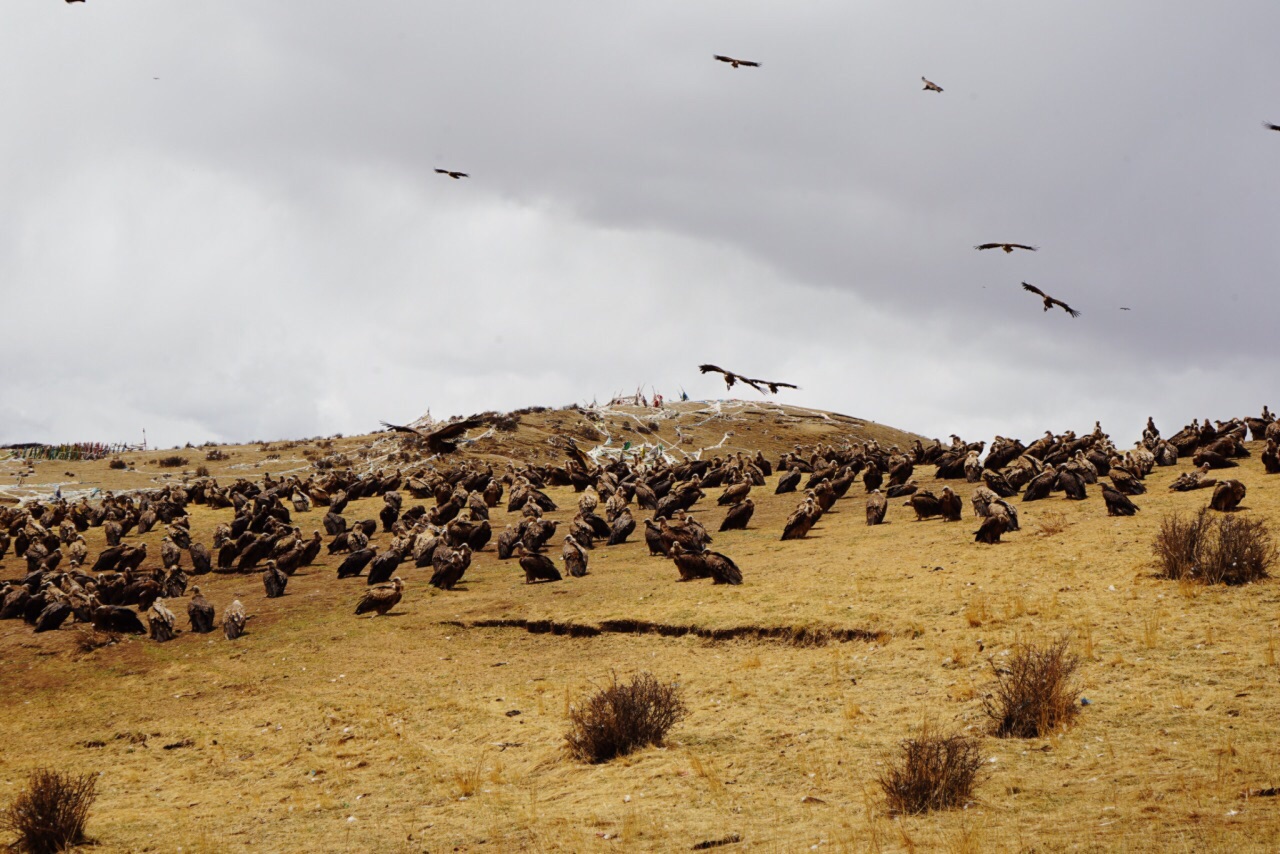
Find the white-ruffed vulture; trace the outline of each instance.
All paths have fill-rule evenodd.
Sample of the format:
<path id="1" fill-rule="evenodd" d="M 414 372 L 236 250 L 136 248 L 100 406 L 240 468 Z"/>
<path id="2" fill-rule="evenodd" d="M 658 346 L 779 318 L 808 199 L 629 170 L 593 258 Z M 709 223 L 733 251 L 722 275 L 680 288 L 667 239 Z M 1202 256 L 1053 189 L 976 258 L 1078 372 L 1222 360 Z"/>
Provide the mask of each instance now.
<path id="1" fill-rule="evenodd" d="M 931 91 L 939 93 L 944 92 L 943 88 L 922 76 L 920 80 L 925 84 L 922 91 Z"/>
<path id="2" fill-rule="evenodd" d="M 1067 312 L 1073 318 L 1080 316 L 1080 312 L 1073 309 L 1064 302 L 1048 295 L 1035 286 L 1025 282 L 1021 282 L 1024 290 L 1037 294 L 1043 298 L 1044 307 L 1044 311 L 1048 311 L 1055 306 L 1059 306 Z"/>
<path id="3" fill-rule="evenodd" d="M 975 245 L 974 249 L 981 250 L 995 249 L 997 248 L 1001 249 L 1007 253 L 1011 253 L 1016 249 L 1020 249 L 1028 251 L 1037 251 L 1038 247 L 1023 244 L 1013 243 L 992 242 L 978 245 Z"/>
<path id="4" fill-rule="evenodd" d="M 885 496 L 879 489 L 874 489 L 868 497 L 866 505 L 866 525 L 878 525 L 883 522 L 887 509 L 887 500 Z"/>
<path id="5" fill-rule="evenodd" d="M 243 634 L 248 621 L 254 615 L 246 615 L 242 604 L 237 597 L 224 612 L 223 624 L 224 634 L 228 640 L 235 640 Z"/>
<path id="6" fill-rule="evenodd" d="M 588 572 L 588 557 L 585 550 L 571 534 L 565 538 L 562 557 L 569 575 L 573 577 L 584 577 Z"/>
<path id="7" fill-rule="evenodd" d="M 469 177 L 468 173 L 457 171 L 440 168 L 434 168 L 436 173 L 445 175 L 455 180 Z"/>
<path id="8" fill-rule="evenodd" d="M 1216 486 L 1210 502 L 1210 507 L 1215 510 L 1224 512 L 1235 511 L 1246 494 L 1246 487 L 1241 481 L 1232 479 L 1219 482 Z"/>
<path id="9" fill-rule="evenodd" d="M 388 585 L 382 585 L 368 589 L 359 602 L 355 611 L 356 615 L 362 615 L 373 611 L 378 615 L 385 615 L 397 604 L 401 601 L 404 585 L 401 577 L 395 576 Z"/>
<path id="10" fill-rule="evenodd" d="M 761 63 L 732 57 L 724 55 L 713 55 L 715 60 L 730 64 L 734 69 L 740 66 L 751 67 L 760 67 Z"/>
<path id="11" fill-rule="evenodd" d="M 199 586 L 194 586 L 192 590 L 193 596 L 188 606 L 188 614 L 192 633 L 209 633 L 213 631 L 215 618 L 215 608 L 203 595 Z"/>

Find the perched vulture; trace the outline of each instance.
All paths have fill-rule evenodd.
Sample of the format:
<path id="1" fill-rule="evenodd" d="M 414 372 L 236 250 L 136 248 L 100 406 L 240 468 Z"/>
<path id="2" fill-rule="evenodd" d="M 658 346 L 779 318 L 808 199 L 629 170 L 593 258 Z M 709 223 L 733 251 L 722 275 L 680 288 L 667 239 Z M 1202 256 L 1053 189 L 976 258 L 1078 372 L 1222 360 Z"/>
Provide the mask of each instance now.
<path id="1" fill-rule="evenodd" d="M 1056 305 L 1062 308 L 1073 318 L 1080 316 L 1080 312 L 1073 309 L 1064 302 L 1048 295 L 1035 286 L 1025 282 L 1022 282 L 1023 289 L 1036 294 L 1043 298 L 1044 308 L 1043 310 L 1047 312 Z"/>
<path id="2" fill-rule="evenodd" d="M 866 505 L 866 525 L 878 525 L 882 523 L 886 514 L 887 508 L 887 500 L 884 494 L 877 488 L 868 497 Z"/>
<path id="3" fill-rule="evenodd" d="M 529 551 L 521 541 L 515 546 L 515 551 L 519 558 L 519 563 L 526 576 L 526 584 L 542 581 L 562 581 L 562 576 L 550 558 L 542 554 Z"/>
<path id="4" fill-rule="evenodd" d="M 35 633 L 57 630 L 72 613 L 73 609 L 69 600 L 64 596 L 58 596 L 48 602 L 38 615 L 35 624 Z"/>
<path id="5" fill-rule="evenodd" d="M 404 587 L 402 579 L 396 575 L 388 585 L 381 585 L 368 589 L 359 602 L 355 611 L 356 615 L 362 615 L 372 611 L 379 615 L 385 615 L 396 605 L 401 601 Z"/>
<path id="6" fill-rule="evenodd" d="M 977 245 L 974 248 L 978 250 L 1001 249 L 1007 253 L 1011 253 L 1016 249 L 1020 249 L 1030 251 L 1037 251 L 1037 247 L 1023 244 L 994 242 Z"/>
<path id="7" fill-rule="evenodd" d="M 253 615 L 246 615 L 242 604 L 237 597 L 224 612 L 223 624 L 224 634 L 228 640 L 234 640 L 238 638 L 244 633 L 246 625 Z"/>
<path id="8" fill-rule="evenodd" d="M 266 598 L 270 599 L 283 597 L 289 578 L 278 566 L 276 561 L 268 559 L 262 575 Z"/>
<path id="9" fill-rule="evenodd" d="M 1217 483 L 1209 505 L 1212 509 L 1225 512 L 1235 510 L 1246 495 L 1245 485 L 1238 480 L 1228 480 Z"/>
<path id="10" fill-rule="evenodd" d="M 754 61 L 745 60 L 723 55 L 713 55 L 713 58 L 718 61 L 730 64 L 733 68 L 737 68 L 741 66 L 750 67 L 760 67 L 761 63 Z M 78 0 L 80 3 L 84 0 Z"/>
<path id="11" fill-rule="evenodd" d="M 804 538 L 816 522 L 821 514 L 816 505 L 815 499 L 810 495 L 790 516 L 785 523 L 781 539 L 785 541 Z"/>
<path id="12" fill-rule="evenodd" d="M 1007 517 L 1001 513 L 993 513 L 984 520 L 975 534 L 975 542 L 987 544 L 995 544 L 1000 542 L 1001 535 L 1007 530 L 1008 522 Z"/>
<path id="13" fill-rule="evenodd" d="M 751 484 L 747 481 L 743 481 L 732 485 L 726 488 L 716 501 L 719 506 L 726 506 L 738 504 L 747 497 L 751 489 Z"/>
<path id="14" fill-rule="evenodd" d="M 379 585 L 389 581 L 402 561 L 403 557 L 399 551 L 393 548 L 389 548 L 376 556 L 370 563 L 367 582 L 369 586 Z"/>
<path id="15" fill-rule="evenodd" d="M 636 523 L 628 508 L 624 508 L 622 512 L 612 524 L 606 544 L 611 546 L 625 543 L 627 539 L 635 529 Z"/>
<path id="16" fill-rule="evenodd" d="M 886 494 L 889 499 L 894 499 L 913 495 L 918 489 L 918 485 L 915 480 L 911 480 L 904 484 L 889 487 Z"/>
<path id="17" fill-rule="evenodd" d="M 436 173 L 445 175 L 455 180 L 469 177 L 468 173 L 440 168 L 434 168 Z"/>
<path id="18" fill-rule="evenodd" d="M 701 578 L 712 577 L 715 584 L 723 584 L 738 585 L 742 583 L 741 571 L 731 559 L 720 553 L 704 551 L 700 552 L 688 552 L 679 542 L 672 545 L 671 556 L 680 574 L 680 581 L 687 581 Z"/>
<path id="19" fill-rule="evenodd" d="M 166 607 L 162 599 L 157 599 L 152 605 L 147 614 L 151 639 L 160 642 L 166 642 L 173 639 L 176 635 L 176 630 L 175 626 L 176 616 L 171 610 Z"/>
<path id="20" fill-rule="evenodd" d="M 360 575 L 377 554 L 374 549 L 366 547 L 347 556 L 339 567 L 337 573 L 338 578 L 354 577 Z"/>
<path id="21" fill-rule="evenodd" d="M 96 631 L 136 634 L 146 634 L 147 632 L 136 612 L 127 607 L 110 605 L 98 605 L 93 612 L 92 622 Z"/>
<path id="22" fill-rule="evenodd" d="M 910 497 L 907 506 L 911 506 L 917 515 L 917 521 L 921 521 L 942 513 L 941 501 L 930 491 L 925 490 L 917 492 Z"/>
<path id="23" fill-rule="evenodd" d="M 194 586 L 192 590 L 193 596 L 188 606 L 188 613 L 191 631 L 195 633 L 209 633 L 213 631 L 215 620 L 215 608 L 203 595 L 199 586 Z"/>
<path id="24" fill-rule="evenodd" d="M 1102 490 L 1108 516 L 1133 516 L 1139 509 L 1125 494 L 1109 485 L 1103 483 Z"/>
<path id="25" fill-rule="evenodd" d="M 943 88 L 922 76 L 921 79 L 924 84 L 922 91 L 931 91 L 939 93 L 944 92 Z"/>
<path id="26" fill-rule="evenodd" d="M 1078 500 L 1083 500 L 1087 498 L 1087 492 L 1084 478 L 1079 474 L 1069 469 L 1059 470 L 1056 484 L 1065 492 L 1067 499 Z"/>
<path id="27" fill-rule="evenodd" d="M 801 471 L 797 468 L 793 468 L 780 476 L 776 485 L 775 494 L 784 494 L 796 491 L 802 476 Z"/>
<path id="28" fill-rule="evenodd" d="M 944 487 L 941 495 L 938 500 L 939 502 L 939 508 L 944 521 L 961 521 L 962 516 L 963 504 L 961 498 L 949 487 Z"/>
<path id="29" fill-rule="evenodd" d="M 1217 480 L 1207 476 L 1211 466 L 1207 462 L 1200 465 L 1196 470 L 1183 473 L 1170 484 L 1169 489 L 1176 491 L 1188 491 L 1217 485 Z"/>
<path id="30" fill-rule="evenodd" d="M 1023 502 L 1039 500 L 1048 497 L 1058 479 L 1059 472 L 1052 469 L 1046 469 L 1028 482 L 1022 498 Z"/>
<path id="31" fill-rule="evenodd" d="M 579 544 L 573 536 L 569 535 L 565 537 L 564 547 L 562 553 L 562 557 L 568 574 L 573 577 L 581 577 L 586 575 L 588 571 L 588 556 L 585 549 Z"/>
<path id="32" fill-rule="evenodd" d="M 870 493 L 878 489 L 883 483 L 883 473 L 876 465 L 870 465 L 863 474 L 863 481 L 866 492 Z"/>
<path id="33" fill-rule="evenodd" d="M 1001 498 L 995 491 L 985 487 L 977 487 L 971 497 L 971 501 L 975 517 L 985 518 L 990 515 L 990 506 Z"/>
<path id="34" fill-rule="evenodd" d="M 718 530 L 722 532 L 732 530 L 745 530 L 754 512 L 754 504 L 751 498 L 747 499 L 730 507 L 723 521 Z"/>
<path id="35" fill-rule="evenodd" d="M 1271 474 L 1280 473 L 1280 450 L 1275 439 L 1273 438 L 1267 440 L 1267 445 L 1260 456 L 1266 473 Z"/>

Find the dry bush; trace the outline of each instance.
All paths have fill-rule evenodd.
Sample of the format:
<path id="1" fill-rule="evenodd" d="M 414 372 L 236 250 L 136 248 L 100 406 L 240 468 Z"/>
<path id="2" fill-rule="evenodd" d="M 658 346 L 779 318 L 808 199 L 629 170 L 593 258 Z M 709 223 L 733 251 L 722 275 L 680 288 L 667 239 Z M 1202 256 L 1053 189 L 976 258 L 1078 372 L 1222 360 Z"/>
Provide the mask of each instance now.
<path id="1" fill-rule="evenodd" d="M 201 464 L 195 469 L 195 473 L 197 477 L 210 477 L 210 470 L 208 466 Z"/>
<path id="2" fill-rule="evenodd" d="M 620 684 L 615 676 L 611 684 L 589 697 L 585 703 L 570 710 L 569 715 L 571 726 L 566 738 L 570 752 L 584 762 L 601 763 L 648 745 L 660 745 L 669 729 L 687 714 L 678 686 L 661 682 L 649 673 L 641 673 L 632 683 Z"/>
<path id="3" fill-rule="evenodd" d="M 229 455 L 225 452 L 217 448 L 213 448 L 206 453 L 205 458 L 208 461 L 222 461 L 228 459 Z"/>
<path id="4" fill-rule="evenodd" d="M 1069 525 L 1066 515 L 1060 512 L 1051 511 L 1045 513 L 1041 516 L 1037 527 L 1038 533 L 1042 536 L 1048 537 L 1056 535 L 1063 532 Z"/>
<path id="5" fill-rule="evenodd" d="M 0 818 L 0 826 L 16 835 L 15 849 L 33 854 L 53 854 L 85 841 L 84 830 L 90 808 L 96 796 L 96 774 L 77 775 L 63 774 L 47 769 L 36 769 L 30 776 L 26 790 L 19 794 Z"/>
<path id="6" fill-rule="evenodd" d="M 159 467 L 166 468 L 180 468 L 184 466 L 189 462 L 188 458 L 177 455 L 171 455 L 157 459 L 156 463 Z"/>
<path id="7" fill-rule="evenodd" d="M 110 460 L 108 464 L 109 469 L 116 470 L 120 470 L 127 469 L 128 465 L 123 459 L 117 457 Z"/>
<path id="8" fill-rule="evenodd" d="M 1045 646 L 1023 643 L 1018 644 L 1004 665 L 998 665 L 992 660 L 996 681 L 984 704 L 986 712 L 995 722 L 995 734 L 1002 737 L 1032 738 L 1046 735 L 1059 727 L 1069 724 L 1079 712 L 1076 702 L 1080 692 L 1074 678 L 1081 661 L 1079 656 L 1070 651 L 1068 637 L 1064 637 Z"/>
<path id="9" fill-rule="evenodd" d="M 963 806 L 971 800 L 974 788 L 980 781 L 984 764 L 980 740 L 974 737 L 961 734 L 944 735 L 924 726 L 919 736 L 902 741 L 897 757 L 888 761 L 886 770 L 879 776 L 878 782 L 885 794 L 891 811 L 900 814 L 914 814 Z"/>
<path id="10" fill-rule="evenodd" d="M 75 642 L 80 651 L 87 654 L 99 648 L 120 642 L 122 635 L 114 632 L 106 632 L 93 629 L 82 628 L 76 632 Z"/>
<path id="11" fill-rule="evenodd" d="M 1158 566 L 1158 575 L 1168 579 L 1213 584 L 1241 585 L 1268 577 L 1268 568 L 1277 558 L 1277 549 L 1266 522 L 1260 518 L 1235 515 L 1218 517 L 1203 507 L 1195 516 L 1172 514 L 1164 517 L 1153 544 Z"/>

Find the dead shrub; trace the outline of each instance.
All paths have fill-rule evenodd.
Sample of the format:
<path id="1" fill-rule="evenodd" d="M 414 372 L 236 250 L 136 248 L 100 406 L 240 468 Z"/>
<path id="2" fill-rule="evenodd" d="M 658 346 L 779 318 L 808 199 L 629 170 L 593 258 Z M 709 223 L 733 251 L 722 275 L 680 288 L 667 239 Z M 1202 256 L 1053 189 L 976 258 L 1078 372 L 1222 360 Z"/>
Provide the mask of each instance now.
<path id="1" fill-rule="evenodd" d="M 196 477 L 210 477 L 210 469 L 205 465 L 201 464 L 196 467 L 195 471 Z"/>
<path id="2" fill-rule="evenodd" d="M 1051 511 L 1043 514 L 1040 519 L 1038 526 L 1038 532 L 1041 536 L 1048 537 L 1054 536 L 1065 531 L 1069 524 L 1066 515 L 1060 512 Z"/>
<path id="3" fill-rule="evenodd" d="M 205 458 L 208 461 L 224 461 L 230 456 L 225 452 L 217 448 L 213 448 L 206 453 Z"/>
<path id="4" fill-rule="evenodd" d="M 960 807 L 971 801 L 974 789 L 980 781 L 984 765 L 980 739 L 962 734 L 947 735 L 933 731 L 926 724 L 919 736 L 902 741 L 897 757 L 886 762 L 887 767 L 877 780 L 886 796 L 891 812 L 902 814 L 917 814 L 935 810 Z"/>
<path id="5" fill-rule="evenodd" d="M 117 457 L 111 459 L 108 464 L 109 469 L 116 470 L 120 470 L 127 469 L 128 465 L 123 459 Z"/>
<path id="6" fill-rule="evenodd" d="M 1080 663 L 1079 656 L 1070 651 L 1068 638 L 1064 636 L 1044 646 L 1027 643 L 1019 643 L 1003 665 L 991 662 L 996 681 L 984 704 L 986 712 L 995 723 L 995 734 L 1001 737 L 1033 738 L 1043 736 L 1070 723 L 1079 712 L 1076 702 L 1080 693 L 1074 677 Z"/>
<path id="7" fill-rule="evenodd" d="M 122 635 L 114 632 L 100 631 L 93 629 L 81 628 L 76 633 L 75 641 L 78 649 L 83 653 L 88 654 L 100 648 L 121 642 Z"/>
<path id="8" fill-rule="evenodd" d="M 85 841 L 84 830 L 90 808 L 95 799 L 97 775 L 91 773 L 82 775 L 64 774 L 47 769 L 36 769 L 30 776 L 26 790 L 19 794 L 0 818 L 0 825 L 17 836 L 14 848 L 34 854 L 53 854 Z"/>
<path id="9" fill-rule="evenodd" d="M 1181 581 L 1192 581 L 1204 584 L 1242 585 L 1269 577 L 1268 568 L 1277 558 L 1277 549 L 1266 523 L 1262 518 L 1235 515 L 1225 516 L 1214 515 L 1205 507 L 1195 515 L 1170 514 L 1164 518 L 1153 543 L 1160 577 Z"/>
<path id="10" fill-rule="evenodd" d="M 171 455 L 157 459 L 156 464 L 162 468 L 180 468 L 184 466 L 189 462 L 188 458 L 177 455 Z"/>
<path id="11" fill-rule="evenodd" d="M 570 751 L 577 759 L 591 763 L 601 763 L 649 745 L 661 745 L 668 730 L 687 714 L 677 683 L 662 683 L 649 673 L 642 673 L 629 683 L 619 683 L 615 675 L 611 684 L 592 695 L 582 705 L 572 708 L 569 713 L 571 727 L 565 737 Z"/>

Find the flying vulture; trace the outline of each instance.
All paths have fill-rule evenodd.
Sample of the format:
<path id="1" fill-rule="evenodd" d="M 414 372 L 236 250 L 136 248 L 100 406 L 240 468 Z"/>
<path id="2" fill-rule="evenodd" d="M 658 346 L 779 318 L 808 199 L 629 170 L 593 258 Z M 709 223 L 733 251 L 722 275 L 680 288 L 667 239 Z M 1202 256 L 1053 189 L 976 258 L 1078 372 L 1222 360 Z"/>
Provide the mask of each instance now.
<path id="1" fill-rule="evenodd" d="M 922 91 L 932 91 L 940 93 L 944 92 L 943 88 L 922 76 L 921 80 L 925 83 Z"/>
<path id="2" fill-rule="evenodd" d="M 798 389 L 798 386 L 789 383 L 748 378 L 743 375 L 732 372 L 711 364 L 703 364 L 699 366 L 700 373 L 717 372 L 724 376 L 727 388 L 732 388 L 735 383 L 740 381 L 752 387 L 760 393 L 765 394 L 763 386 L 768 388 L 770 393 L 776 394 L 779 388 L 787 388 Z"/>
<path id="3" fill-rule="evenodd" d="M 1011 253 L 1016 249 L 1020 249 L 1030 251 L 1037 251 L 1038 247 L 1023 244 L 1013 243 L 1004 243 L 995 242 L 976 245 L 974 248 L 978 250 L 985 250 L 999 248 L 1006 252 L 1006 254 Z"/>
<path id="4" fill-rule="evenodd" d="M 435 168 L 434 172 L 445 175 L 456 180 L 462 178 L 469 178 L 469 173 L 439 168 Z"/>
<path id="5" fill-rule="evenodd" d="M 739 59 L 723 55 L 714 55 L 715 60 L 730 64 L 734 69 L 740 66 L 751 67 L 760 67 L 761 63 L 754 61 Z"/>
<path id="6" fill-rule="evenodd" d="M 1280 125 L 1264 122 L 1263 125 L 1267 129 L 1275 131 L 1280 131 Z M 68 2 L 73 2 L 77 0 L 68 0 Z M 79 2 L 83 2 L 83 0 L 78 0 Z"/>
<path id="7" fill-rule="evenodd" d="M 1080 316 L 1080 312 L 1073 309 L 1064 302 L 1048 295 L 1035 286 L 1025 282 L 1021 282 L 1024 290 L 1037 294 L 1043 298 L 1044 306 L 1043 310 L 1047 312 L 1056 305 L 1064 309 L 1068 314 L 1074 318 Z"/>
<path id="8" fill-rule="evenodd" d="M 469 429 L 479 426 L 483 423 L 482 419 L 473 417 L 449 423 L 434 430 L 425 432 L 409 426 L 397 425 L 382 421 L 381 425 L 391 431 L 417 435 L 425 439 L 429 449 L 436 453 L 447 454 L 456 450 L 457 444 L 456 440 Z"/>

